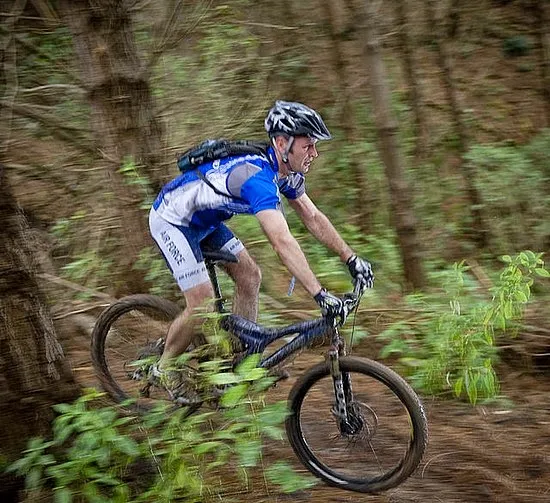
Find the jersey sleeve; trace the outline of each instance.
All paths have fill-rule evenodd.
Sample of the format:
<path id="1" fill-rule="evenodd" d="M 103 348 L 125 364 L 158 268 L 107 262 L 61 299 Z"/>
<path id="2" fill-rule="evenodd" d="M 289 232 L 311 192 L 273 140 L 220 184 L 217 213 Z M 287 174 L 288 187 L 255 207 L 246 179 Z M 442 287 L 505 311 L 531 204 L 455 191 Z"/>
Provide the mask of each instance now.
<path id="1" fill-rule="evenodd" d="M 305 193 L 305 178 L 304 174 L 295 172 L 286 177 L 287 178 L 280 179 L 278 183 L 280 192 L 288 199 L 293 200 L 298 198 Z"/>
<path id="2" fill-rule="evenodd" d="M 241 187 L 241 198 L 248 202 L 251 208 L 251 212 L 255 214 L 262 210 L 271 209 L 280 209 L 280 201 L 279 190 L 276 182 L 273 177 L 273 173 L 270 174 L 267 170 L 261 170 L 253 176 L 248 179 Z"/>

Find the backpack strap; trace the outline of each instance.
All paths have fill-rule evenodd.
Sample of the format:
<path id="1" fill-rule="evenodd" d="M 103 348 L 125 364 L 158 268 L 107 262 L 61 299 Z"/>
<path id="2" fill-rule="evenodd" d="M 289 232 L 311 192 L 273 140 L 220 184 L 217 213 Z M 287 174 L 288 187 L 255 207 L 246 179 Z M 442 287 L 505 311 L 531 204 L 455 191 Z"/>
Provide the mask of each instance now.
<path id="1" fill-rule="evenodd" d="M 221 191 L 214 186 L 206 177 L 200 170 L 199 168 L 198 168 L 194 170 L 198 177 L 204 182 L 217 194 L 225 197 L 229 197 L 233 198 L 236 197 L 222 191 Z"/>

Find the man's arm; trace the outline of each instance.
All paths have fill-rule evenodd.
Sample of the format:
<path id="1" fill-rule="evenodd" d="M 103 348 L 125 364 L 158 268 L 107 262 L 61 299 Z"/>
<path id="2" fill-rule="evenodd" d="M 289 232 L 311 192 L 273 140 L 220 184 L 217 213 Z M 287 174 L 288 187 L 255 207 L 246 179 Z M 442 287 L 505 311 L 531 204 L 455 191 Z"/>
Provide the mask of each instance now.
<path id="1" fill-rule="evenodd" d="M 294 209 L 310 233 L 328 248 L 337 254 L 344 263 L 354 254 L 352 249 L 346 244 L 327 217 L 318 209 L 308 196 L 305 193 L 296 199 L 289 201 L 290 206 Z"/>
<path id="2" fill-rule="evenodd" d="M 280 211 L 272 209 L 258 211 L 256 215 L 264 232 L 283 263 L 287 268 L 298 280 L 313 297 L 318 294 L 322 288 L 311 269 L 298 243 L 289 230 L 286 220 Z"/>

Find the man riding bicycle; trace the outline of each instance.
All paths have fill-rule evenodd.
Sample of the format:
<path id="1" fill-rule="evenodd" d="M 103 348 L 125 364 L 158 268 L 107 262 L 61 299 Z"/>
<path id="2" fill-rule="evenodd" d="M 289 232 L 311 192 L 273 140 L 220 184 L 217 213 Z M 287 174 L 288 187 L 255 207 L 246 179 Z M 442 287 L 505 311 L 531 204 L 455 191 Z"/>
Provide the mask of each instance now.
<path id="1" fill-rule="evenodd" d="M 223 222 L 235 214 L 254 214 L 258 219 L 262 229 L 282 262 L 319 305 L 323 313 L 336 318 L 343 315 L 343 301 L 325 290 L 312 271 L 298 243 L 291 233 L 281 209 L 280 193 L 285 196 L 310 233 L 328 248 L 337 254 L 348 267 L 353 279 L 371 288 L 374 278 L 370 264 L 357 256 L 341 237 L 325 215 L 318 209 L 305 192 L 305 176 L 317 154 L 316 141 L 330 139 L 331 135 L 321 117 L 315 110 L 296 102 L 277 101 L 265 118 L 265 127 L 271 143 L 265 155 L 250 154 L 226 157 L 199 165 L 197 171 L 186 172 L 164 186 L 154 203 L 149 216 L 151 234 L 163 255 L 185 297 L 187 308 L 173 321 L 166 338 L 164 352 L 154 372 L 161 377 L 169 362 L 181 354 L 192 343 L 199 321 L 193 312 L 215 297 L 207 272 L 201 250 L 230 252 L 238 257 L 238 263 L 228 263 L 224 267 L 235 283 L 233 312 L 255 322 L 257 318 L 261 271 L 242 243 Z"/>

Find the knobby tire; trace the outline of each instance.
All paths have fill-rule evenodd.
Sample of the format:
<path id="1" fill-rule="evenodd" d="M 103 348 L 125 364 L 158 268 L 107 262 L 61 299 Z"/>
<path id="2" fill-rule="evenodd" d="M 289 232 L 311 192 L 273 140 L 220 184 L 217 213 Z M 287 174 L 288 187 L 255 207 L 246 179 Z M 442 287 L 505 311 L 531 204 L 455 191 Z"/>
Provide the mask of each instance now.
<path id="1" fill-rule="evenodd" d="M 286 421 L 286 429 L 289 440 L 298 458 L 313 474 L 333 486 L 348 490 L 367 493 L 377 493 L 397 486 L 410 476 L 420 463 L 427 444 L 428 434 L 426 417 L 421 403 L 417 395 L 404 379 L 387 367 L 369 359 L 353 357 L 342 357 L 339 361 L 341 371 L 350 373 L 352 380 L 352 388 L 354 395 L 368 394 L 370 388 L 367 384 L 372 382 L 374 387 L 386 394 L 386 402 L 396 400 L 391 410 L 382 406 L 378 414 L 374 404 L 361 404 L 358 409 L 368 411 L 368 415 L 376 419 L 377 428 L 379 419 L 382 426 L 390 425 L 385 432 L 379 432 L 382 437 L 386 436 L 386 447 L 395 457 L 395 465 L 385 469 L 363 465 L 361 461 L 357 461 L 358 455 L 339 454 L 335 462 L 339 467 L 331 466 L 322 460 L 325 451 L 330 452 L 329 456 L 335 456 L 333 443 L 340 442 L 345 444 L 343 449 L 352 449 L 364 451 L 363 445 L 347 437 L 340 437 L 325 435 L 325 430 L 332 429 L 337 432 L 335 417 L 323 418 L 323 410 L 318 404 L 323 400 L 334 402 L 334 392 L 329 390 L 328 382 L 332 383 L 328 362 L 323 362 L 308 370 L 294 385 L 289 396 L 290 414 Z M 312 440 L 319 443 L 321 455 L 316 454 L 304 436 L 307 424 L 302 425 L 309 413 L 312 419 Z M 354 462 L 362 473 L 372 470 L 383 472 L 355 477 L 346 473 Z M 399 410 L 401 422 L 399 427 L 394 424 L 390 414 Z M 307 410 L 308 393 L 318 398 L 312 400 L 313 405 L 311 414 Z M 315 386 L 322 380 L 326 387 L 316 396 Z M 391 445 L 402 437 L 404 452 Z M 362 382 L 363 377 L 367 381 L 362 389 L 354 389 L 354 382 Z M 393 428 L 399 430 L 386 433 Z M 380 415 L 385 411 L 387 418 Z M 372 443 L 372 438 L 365 442 Z"/>
<path id="2" fill-rule="evenodd" d="M 120 403 L 134 397 L 129 394 L 121 387 L 121 383 L 113 375 L 108 361 L 105 354 L 107 337 L 114 325 L 130 312 L 135 311 L 143 314 L 149 318 L 170 322 L 177 317 L 181 310 L 179 306 L 173 302 L 156 296 L 144 294 L 138 294 L 122 298 L 111 305 L 101 313 L 93 329 L 91 340 L 91 346 L 92 362 L 97 375 L 103 388 L 116 402 Z M 151 333 L 151 340 L 161 337 L 165 337 L 167 333 Z M 141 406 L 137 409 L 151 408 Z"/>

